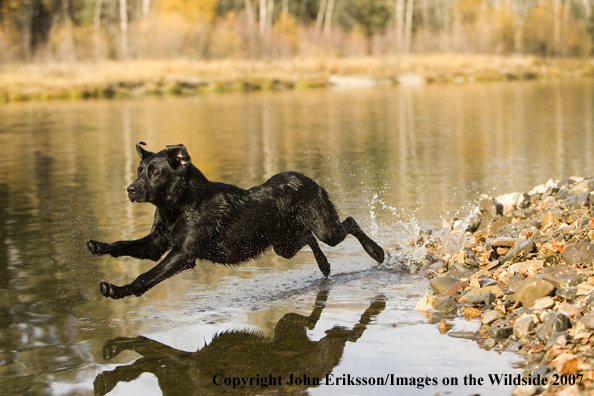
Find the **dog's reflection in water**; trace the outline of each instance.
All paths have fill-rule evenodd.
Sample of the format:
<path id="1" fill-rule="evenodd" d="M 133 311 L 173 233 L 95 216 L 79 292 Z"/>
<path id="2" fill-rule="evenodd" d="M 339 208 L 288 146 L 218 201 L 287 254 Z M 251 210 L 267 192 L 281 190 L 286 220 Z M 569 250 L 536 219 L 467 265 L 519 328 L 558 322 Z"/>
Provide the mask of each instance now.
<path id="1" fill-rule="evenodd" d="M 321 291 L 317 296 L 314 309 L 309 316 L 292 313 L 284 315 L 275 327 L 274 338 L 270 339 L 249 331 L 233 330 L 215 336 L 211 343 L 194 353 L 181 351 L 141 336 L 133 338 L 116 338 L 107 342 L 103 349 L 104 359 L 111 359 L 126 349 L 134 351 L 143 356 L 128 366 L 120 366 L 113 370 L 100 373 L 94 381 L 95 395 L 106 395 L 121 381 L 132 381 L 145 372 L 154 374 L 164 395 L 194 395 L 226 393 L 231 390 L 242 394 L 260 394 L 272 391 L 295 391 L 302 394 L 309 387 L 318 385 L 333 369 L 340 361 L 347 341 L 355 342 L 361 337 L 367 326 L 385 307 L 385 298 L 381 296 L 375 297 L 352 330 L 338 325 L 326 331 L 325 337 L 318 341 L 309 340 L 306 329 L 313 329 L 319 319 L 327 299 L 328 291 Z"/>

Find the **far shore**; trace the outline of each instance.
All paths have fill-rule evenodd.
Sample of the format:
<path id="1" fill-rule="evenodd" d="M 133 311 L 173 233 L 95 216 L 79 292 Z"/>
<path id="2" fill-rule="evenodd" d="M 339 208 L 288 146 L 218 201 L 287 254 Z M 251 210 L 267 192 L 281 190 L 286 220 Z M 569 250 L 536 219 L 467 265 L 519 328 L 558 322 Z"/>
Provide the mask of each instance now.
<path id="1" fill-rule="evenodd" d="M 125 62 L 109 61 L 94 63 L 37 63 L 0 65 L 0 102 L 40 100 L 130 97 L 139 97 L 153 95 L 191 95 L 212 92 L 241 92 L 341 86 L 405 85 L 439 83 L 452 83 L 582 77 L 594 76 L 594 59 L 554 58 L 544 58 L 514 55 L 503 56 L 481 55 L 435 54 L 382 57 L 350 58 L 325 57 L 276 60 L 255 60 L 239 59 L 217 60 L 137 60 Z"/>

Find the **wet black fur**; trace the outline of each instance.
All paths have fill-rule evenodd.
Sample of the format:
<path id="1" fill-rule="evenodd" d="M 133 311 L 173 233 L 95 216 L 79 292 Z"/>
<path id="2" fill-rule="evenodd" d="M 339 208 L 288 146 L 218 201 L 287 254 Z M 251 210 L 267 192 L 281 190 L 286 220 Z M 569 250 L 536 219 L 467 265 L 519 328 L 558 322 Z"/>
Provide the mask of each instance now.
<path id="1" fill-rule="evenodd" d="M 103 282 L 99 286 L 105 297 L 120 298 L 132 295 L 139 296 L 160 282 L 186 269 L 194 267 L 197 259 L 232 265 L 256 258 L 272 247 L 277 254 L 285 258 L 291 258 L 307 244 L 311 247 L 321 272 L 327 277 L 330 272 L 330 266 L 315 237 L 332 247 L 343 241 L 347 234 L 353 234 L 372 258 L 381 263 L 384 258 L 384 251 L 362 231 L 353 218 L 349 217 L 341 223 L 334 207 L 324 189 L 308 177 L 296 172 L 285 172 L 277 174 L 261 185 L 245 190 L 232 185 L 209 181 L 192 163 L 184 145 L 168 146 L 165 150 L 155 153 L 144 150 L 139 142 L 136 147 L 141 160 L 138 170 L 138 178 L 128 188 L 129 200 L 140 202 L 150 202 L 156 206 L 155 219 L 150 235 L 137 240 L 107 243 L 91 240 L 87 242 L 88 249 L 95 255 L 109 254 L 114 257 L 129 256 L 141 259 L 159 260 L 165 252 L 170 251 L 161 262 L 129 284 L 122 287 Z"/>

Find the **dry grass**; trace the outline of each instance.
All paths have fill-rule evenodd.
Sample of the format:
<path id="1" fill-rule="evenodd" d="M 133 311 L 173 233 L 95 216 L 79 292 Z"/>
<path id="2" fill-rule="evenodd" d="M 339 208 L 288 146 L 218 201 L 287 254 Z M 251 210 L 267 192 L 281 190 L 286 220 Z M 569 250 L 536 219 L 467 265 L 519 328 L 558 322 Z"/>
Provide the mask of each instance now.
<path id="1" fill-rule="evenodd" d="M 581 76 L 591 76 L 594 72 L 594 64 L 591 60 L 562 58 L 550 58 L 546 59 L 530 56 L 506 56 L 437 54 L 433 55 L 395 57 L 336 58 L 332 57 L 300 58 L 288 60 L 244 60 L 190 61 L 180 60 L 84 63 L 12 64 L 0 66 L 0 101 L 43 99 L 128 96 L 139 96 L 153 94 L 192 94 L 214 91 L 242 91 L 327 86 L 331 75 L 351 75 L 366 76 L 394 83 L 398 83 L 398 76 L 407 72 L 419 73 L 428 82 L 499 80 Z"/>

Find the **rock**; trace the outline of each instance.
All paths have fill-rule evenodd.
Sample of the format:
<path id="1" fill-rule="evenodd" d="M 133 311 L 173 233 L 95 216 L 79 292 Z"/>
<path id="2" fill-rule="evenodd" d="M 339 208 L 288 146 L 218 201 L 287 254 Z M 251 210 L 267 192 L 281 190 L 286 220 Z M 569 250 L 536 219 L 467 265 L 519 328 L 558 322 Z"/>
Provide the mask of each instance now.
<path id="1" fill-rule="evenodd" d="M 571 318 L 582 312 L 583 311 L 579 308 L 568 303 L 561 303 L 557 308 L 558 312 L 563 314 L 569 318 Z"/>
<path id="2" fill-rule="evenodd" d="M 532 209 L 520 209 L 509 212 L 509 215 L 515 218 L 526 219 L 532 217 L 535 213 L 536 212 Z"/>
<path id="3" fill-rule="evenodd" d="M 558 312 L 554 312 L 549 315 L 547 319 L 537 330 L 535 336 L 543 342 L 547 342 L 551 335 L 557 332 L 567 330 L 569 326 L 569 320 L 566 316 Z"/>
<path id="4" fill-rule="evenodd" d="M 586 207 L 589 205 L 589 197 L 590 193 L 588 192 L 584 192 L 579 194 L 571 195 L 569 196 L 566 201 L 566 206 L 571 208 L 574 209 L 578 209 Z"/>
<path id="5" fill-rule="evenodd" d="M 515 296 L 516 301 L 520 301 L 525 308 L 532 308 L 537 299 L 550 295 L 554 291 L 554 286 L 550 283 L 540 279 L 532 278 L 528 278 L 523 281 L 520 284 L 516 289 Z"/>
<path id="6" fill-rule="evenodd" d="M 479 278 L 478 281 L 481 286 L 481 287 L 494 286 L 498 284 L 498 282 L 491 278 L 485 277 L 483 278 Z"/>
<path id="7" fill-rule="evenodd" d="M 562 299 L 569 301 L 574 301 L 577 295 L 577 287 L 573 286 L 570 287 L 567 287 L 562 289 L 558 289 L 555 294 L 561 299 Z"/>
<path id="8" fill-rule="evenodd" d="M 534 226 L 523 229 L 519 234 L 519 238 L 524 239 L 529 239 L 529 238 L 533 239 L 540 238 L 542 234 L 541 235 L 540 229 L 535 226 Z"/>
<path id="9" fill-rule="evenodd" d="M 560 180 L 556 184 L 557 188 L 561 189 L 562 188 L 569 189 L 571 188 L 578 183 L 577 181 L 572 178 L 568 178 Z M 582 180 L 579 181 L 583 181 L 583 178 Z"/>
<path id="10" fill-rule="evenodd" d="M 453 332 L 448 332 L 447 335 L 453 338 L 458 338 L 474 340 L 478 337 L 476 335 L 474 332 L 462 331 L 457 331 Z"/>
<path id="11" fill-rule="evenodd" d="M 557 214 L 551 211 L 550 211 L 545 214 L 545 215 L 542 221 L 542 223 L 541 227 L 543 230 L 549 227 L 549 226 L 558 225 L 561 221 L 561 217 Z"/>
<path id="12" fill-rule="evenodd" d="M 553 308 L 555 304 L 555 300 L 553 298 L 546 296 L 548 297 L 544 297 L 537 299 L 534 303 L 533 308 L 536 309 L 549 309 Z"/>
<path id="13" fill-rule="evenodd" d="M 492 235 L 496 235 L 499 229 L 500 228 L 511 223 L 511 218 L 508 216 L 502 216 L 491 224 L 489 232 Z"/>
<path id="14" fill-rule="evenodd" d="M 450 268 L 450 269 L 447 273 L 449 277 L 460 278 L 467 278 L 471 276 L 475 271 L 472 269 L 460 263 L 454 263 Z"/>
<path id="15" fill-rule="evenodd" d="M 513 210 L 518 209 L 524 209 L 528 207 L 530 203 L 530 196 L 525 193 L 509 193 L 496 197 L 496 201 L 497 201 L 503 205 L 503 213 L 507 213 Z"/>
<path id="16" fill-rule="evenodd" d="M 570 264 L 579 263 L 591 263 L 594 259 L 594 243 L 587 242 L 583 242 L 572 245 L 567 246 L 563 252 L 562 257 L 566 263 Z"/>
<path id="17" fill-rule="evenodd" d="M 572 265 L 564 264 L 559 264 L 554 266 L 545 268 L 542 273 L 542 279 L 552 284 L 555 288 L 560 289 L 564 288 L 570 285 L 576 284 L 578 277 L 575 269 Z"/>
<path id="18" fill-rule="evenodd" d="M 535 326 L 534 320 L 532 316 L 527 316 L 523 318 L 516 321 L 513 327 L 513 335 L 519 338 L 520 338 L 532 330 Z"/>
<path id="19" fill-rule="evenodd" d="M 535 276 L 541 269 L 542 271 L 544 260 L 527 260 L 529 261 L 520 262 L 513 264 L 508 268 L 515 273 L 519 273 L 523 275 L 531 276 Z"/>
<path id="20" fill-rule="evenodd" d="M 486 287 L 476 288 L 471 290 L 466 294 L 462 296 L 458 299 L 458 303 L 462 304 L 466 304 L 467 303 L 469 298 L 474 295 L 477 294 L 489 292 L 493 294 L 497 297 L 502 297 L 504 294 L 501 289 L 497 286 L 484 286 Z"/>
<path id="21" fill-rule="evenodd" d="M 560 331 L 554 333 L 548 338 L 546 346 L 550 348 L 551 346 L 556 345 L 560 345 L 565 346 L 570 338 L 570 337 L 567 331 Z"/>
<path id="22" fill-rule="evenodd" d="M 489 338 L 485 340 L 483 344 L 485 348 L 491 348 L 495 346 L 496 345 L 496 341 L 491 338 Z"/>
<path id="23" fill-rule="evenodd" d="M 467 303 L 473 305 L 483 305 L 481 304 L 487 305 L 491 304 L 495 301 L 496 297 L 492 292 L 482 292 L 484 293 L 479 293 L 468 296 Z"/>
<path id="24" fill-rule="evenodd" d="M 445 276 L 443 277 L 438 277 L 434 278 L 430 281 L 430 285 L 433 291 L 437 294 L 442 294 L 446 292 L 452 285 L 460 281 L 460 279 L 449 276 Z"/>
<path id="25" fill-rule="evenodd" d="M 523 229 L 539 225 L 537 221 L 533 219 L 528 219 L 517 222 L 501 226 L 497 231 L 496 235 L 499 237 L 510 237 L 515 238 L 519 237 L 519 234 Z"/>
<path id="26" fill-rule="evenodd" d="M 568 195 L 571 196 L 573 195 L 591 191 L 594 190 L 594 180 L 585 180 L 580 183 L 572 187 L 568 190 Z"/>
<path id="27" fill-rule="evenodd" d="M 594 292 L 592 292 L 586 296 L 584 300 L 585 303 L 589 306 L 590 306 L 594 305 Z"/>
<path id="28" fill-rule="evenodd" d="M 513 334 L 513 327 L 511 326 L 506 326 L 502 327 L 491 327 L 489 334 L 491 338 L 507 338 Z"/>
<path id="29" fill-rule="evenodd" d="M 581 318 L 580 322 L 581 321 L 587 329 L 594 330 L 594 313 L 590 313 Z"/>
<path id="30" fill-rule="evenodd" d="M 493 218 L 497 215 L 501 215 L 503 211 L 503 207 L 501 203 L 498 202 L 493 198 L 485 194 L 484 194 L 479 197 L 478 208 L 479 211 L 484 214 L 487 213 Z"/>
<path id="31" fill-rule="evenodd" d="M 504 317 L 502 313 L 496 310 L 487 310 L 483 315 L 481 319 L 482 324 L 487 324 L 489 325 L 495 321 Z"/>
<path id="32" fill-rule="evenodd" d="M 428 311 L 433 310 L 435 305 L 439 302 L 439 298 L 434 296 L 431 292 L 427 292 L 417 303 L 415 307 L 416 310 L 421 311 Z"/>
<path id="33" fill-rule="evenodd" d="M 435 305 L 434 309 L 439 312 L 445 314 L 452 313 L 456 313 L 457 309 L 457 304 L 452 298 L 448 297 L 442 299 Z"/>
<path id="34" fill-rule="evenodd" d="M 521 239 L 517 238 L 486 238 L 486 243 L 494 247 L 512 247 Z"/>
<path id="35" fill-rule="evenodd" d="M 467 280 L 463 280 L 465 281 L 460 281 L 455 283 L 451 286 L 443 293 L 440 295 L 453 296 L 454 296 L 460 293 L 469 285 L 469 281 Z"/>
<path id="36" fill-rule="evenodd" d="M 535 195 L 539 194 L 543 194 L 548 190 L 555 189 L 559 190 L 558 182 L 553 179 L 549 179 L 545 184 L 542 184 L 534 187 L 528 194 L 532 196 Z"/>

